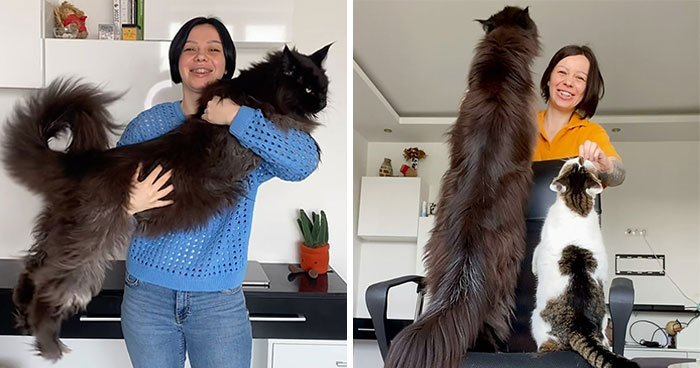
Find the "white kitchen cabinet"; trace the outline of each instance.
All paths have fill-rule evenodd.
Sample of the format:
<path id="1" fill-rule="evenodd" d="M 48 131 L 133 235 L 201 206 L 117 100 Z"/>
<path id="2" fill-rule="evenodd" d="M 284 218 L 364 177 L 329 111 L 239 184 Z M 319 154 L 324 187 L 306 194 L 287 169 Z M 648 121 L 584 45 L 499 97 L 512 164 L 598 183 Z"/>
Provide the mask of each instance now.
<path id="1" fill-rule="evenodd" d="M 20 1 L 3 1 L 0 13 L 0 32 L 3 42 L 3 55 L 0 59 L 0 88 L 41 88 L 43 83 L 43 73 L 42 14 L 42 4 L 40 0 L 24 0 Z"/>
<path id="2" fill-rule="evenodd" d="M 418 220 L 420 216 L 422 202 L 428 199 L 428 185 L 419 177 L 362 177 L 358 223 L 358 236 L 371 241 L 416 241 L 418 232 Z"/>
<path id="3" fill-rule="evenodd" d="M 65 354 L 63 358 L 55 363 L 36 356 L 33 347 L 34 338 L 30 336 L 10 336 L 2 335 L 0 339 L 0 367 L 15 368 L 92 368 L 96 367 L 105 368 L 123 368 L 131 366 L 124 340 L 120 339 L 61 339 L 68 346 L 72 351 Z"/>
<path id="4" fill-rule="evenodd" d="M 346 342 L 341 340 L 299 340 L 277 339 L 268 339 L 268 363 L 267 368 L 332 368 L 347 367 L 347 355 Z"/>

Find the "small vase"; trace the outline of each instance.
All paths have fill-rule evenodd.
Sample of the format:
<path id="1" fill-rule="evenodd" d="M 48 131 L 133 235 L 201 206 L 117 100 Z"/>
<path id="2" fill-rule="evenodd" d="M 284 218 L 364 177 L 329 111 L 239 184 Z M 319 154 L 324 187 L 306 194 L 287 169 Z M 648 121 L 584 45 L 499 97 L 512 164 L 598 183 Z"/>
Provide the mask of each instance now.
<path id="1" fill-rule="evenodd" d="M 305 271 L 314 270 L 319 274 L 324 274 L 328 271 L 329 261 L 329 243 L 319 248 L 308 248 L 303 242 L 300 244 L 301 266 Z"/>
<path id="2" fill-rule="evenodd" d="M 382 164 L 379 169 L 379 176 L 385 177 L 389 177 L 393 176 L 393 169 L 391 163 L 391 159 L 387 158 L 384 158 L 384 160 Z"/>

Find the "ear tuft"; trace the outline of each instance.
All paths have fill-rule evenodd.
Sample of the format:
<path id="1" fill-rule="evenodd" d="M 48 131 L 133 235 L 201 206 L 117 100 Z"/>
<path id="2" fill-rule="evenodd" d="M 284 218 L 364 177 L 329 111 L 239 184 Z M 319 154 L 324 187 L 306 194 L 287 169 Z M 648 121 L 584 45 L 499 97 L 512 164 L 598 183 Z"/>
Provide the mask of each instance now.
<path id="1" fill-rule="evenodd" d="M 596 184 L 591 187 L 586 189 L 586 192 L 589 196 L 594 197 L 598 194 L 602 192 L 602 186 Z"/>
<path id="2" fill-rule="evenodd" d="M 560 182 L 556 181 L 551 183 L 549 189 L 551 190 L 558 193 L 562 193 L 566 191 L 566 186 Z"/>

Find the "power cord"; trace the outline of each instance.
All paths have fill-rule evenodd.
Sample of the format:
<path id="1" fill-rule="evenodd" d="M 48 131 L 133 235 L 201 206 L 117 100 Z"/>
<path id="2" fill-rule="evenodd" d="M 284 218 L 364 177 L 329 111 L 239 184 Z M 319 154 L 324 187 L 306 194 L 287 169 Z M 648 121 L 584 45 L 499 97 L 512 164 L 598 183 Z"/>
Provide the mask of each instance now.
<path id="1" fill-rule="evenodd" d="M 669 337 L 664 328 L 653 322 L 648 320 L 637 320 L 631 324 L 629 330 L 630 336 L 634 342 L 642 346 L 651 347 L 664 347 L 668 346 L 669 342 Z M 650 340 L 645 340 L 643 339 L 638 341 L 632 334 L 632 329 L 636 324 L 642 322 L 652 324 L 658 328 L 653 332 Z M 662 346 L 662 344 L 654 340 L 655 335 L 658 331 L 662 332 L 666 338 L 666 342 Z"/>
<path id="2" fill-rule="evenodd" d="M 669 272 L 665 271 L 665 275 L 673 284 L 684 297 L 688 300 L 693 303 L 697 310 L 700 311 L 700 303 L 694 300 L 687 296 L 674 280 L 670 276 Z M 663 265 L 656 254 L 646 237 L 646 232 L 642 232 L 642 237 L 644 241 L 652 253 L 652 254 L 662 268 L 663 268 Z M 691 321 L 697 318 L 697 314 L 692 320 Z"/>

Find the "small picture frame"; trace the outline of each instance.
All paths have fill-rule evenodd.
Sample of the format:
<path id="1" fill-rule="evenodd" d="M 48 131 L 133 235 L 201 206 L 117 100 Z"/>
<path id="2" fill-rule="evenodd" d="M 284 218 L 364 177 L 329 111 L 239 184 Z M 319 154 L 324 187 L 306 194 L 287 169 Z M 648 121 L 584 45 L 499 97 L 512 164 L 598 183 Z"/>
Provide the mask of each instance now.
<path id="1" fill-rule="evenodd" d="M 101 40 L 114 40 L 114 25 L 112 24 L 99 24 L 98 27 L 98 39 Z"/>

